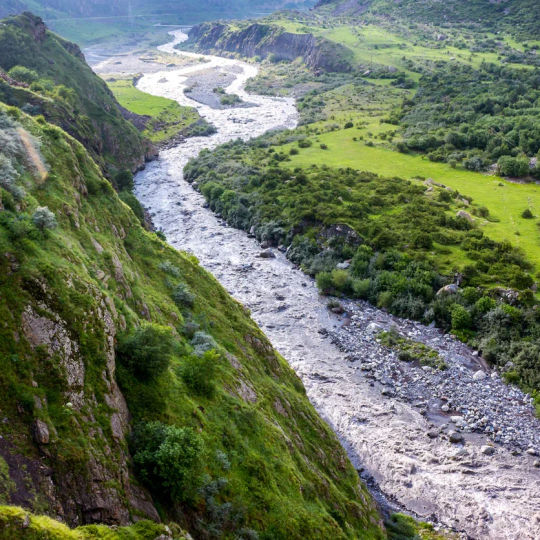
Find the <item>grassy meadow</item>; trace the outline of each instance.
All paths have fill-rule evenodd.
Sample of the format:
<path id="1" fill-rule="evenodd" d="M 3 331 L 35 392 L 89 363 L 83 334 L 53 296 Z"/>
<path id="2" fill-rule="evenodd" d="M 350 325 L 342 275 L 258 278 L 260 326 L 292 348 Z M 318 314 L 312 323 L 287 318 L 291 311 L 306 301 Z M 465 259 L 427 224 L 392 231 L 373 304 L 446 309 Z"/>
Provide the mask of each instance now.
<path id="1" fill-rule="evenodd" d="M 106 82 L 118 101 L 123 107 L 136 114 L 151 117 L 143 133 L 147 137 L 154 142 L 161 142 L 169 139 L 182 132 L 201 118 L 195 108 L 180 106 L 176 101 L 169 99 L 148 94 L 137 89 L 134 85 L 132 79 L 111 79 Z"/>

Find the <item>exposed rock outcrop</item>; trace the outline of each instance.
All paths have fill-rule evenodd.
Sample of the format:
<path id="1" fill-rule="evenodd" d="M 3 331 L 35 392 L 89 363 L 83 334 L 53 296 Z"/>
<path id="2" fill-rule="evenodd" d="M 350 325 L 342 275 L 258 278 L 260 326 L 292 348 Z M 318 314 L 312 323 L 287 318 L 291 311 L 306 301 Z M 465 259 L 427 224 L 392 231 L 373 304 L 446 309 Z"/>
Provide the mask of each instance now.
<path id="1" fill-rule="evenodd" d="M 203 23 L 192 28 L 189 34 L 190 42 L 200 51 L 215 51 L 236 53 L 246 57 L 258 56 L 264 58 L 273 55 L 276 60 L 293 60 L 301 56 L 309 68 L 332 72 L 349 72 L 352 68 L 352 53 L 346 47 L 315 36 L 311 34 L 296 34 L 285 31 L 281 28 L 273 25 L 254 23 L 238 30 L 232 30 L 228 25 L 220 23 Z"/>

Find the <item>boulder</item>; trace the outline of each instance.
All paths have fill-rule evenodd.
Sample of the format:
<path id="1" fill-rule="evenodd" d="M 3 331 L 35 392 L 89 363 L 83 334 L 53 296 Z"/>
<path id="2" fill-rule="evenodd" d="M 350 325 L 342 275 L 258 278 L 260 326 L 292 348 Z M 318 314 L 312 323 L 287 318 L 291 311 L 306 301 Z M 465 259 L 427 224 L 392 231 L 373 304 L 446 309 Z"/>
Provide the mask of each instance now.
<path id="1" fill-rule="evenodd" d="M 259 255 L 260 258 L 267 259 L 271 259 L 275 258 L 275 255 L 273 251 L 269 249 L 262 251 Z"/>
<path id="2" fill-rule="evenodd" d="M 459 290 L 459 289 L 458 285 L 454 284 L 450 284 L 445 286 L 438 290 L 437 295 L 450 294 L 456 294 Z"/>
<path id="3" fill-rule="evenodd" d="M 42 420 L 36 419 L 33 424 L 32 429 L 33 433 L 33 437 L 36 443 L 41 445 L 44 444 L 48 444 L 50 440 L 50 436 L 48 427 L 46 423 Z"/>
<path id="4" fill-rule="evenodd" d="M 490 456 L 494 454 L 495 452 L 495 448 L 492 446 L 489 445 L 485 445 L 481 447 L 481 453 L 485 455 Z"/>
<path id="5" fill-rule="evenodd" d="M 470 223 L 472 223 L 474 222 L 474 218 L 467 212 L 463 210 L 459 210 L 456 214 L 456 217 L 462 218 L 466 220 Z"/>
<path id="6" fill-rule="evenodd" d="M 461 433 L 454 431 L 450 431 L 448 434 L 449 441 L 452 443 L 456 444 L 464 441 L 463 436 Z"/>

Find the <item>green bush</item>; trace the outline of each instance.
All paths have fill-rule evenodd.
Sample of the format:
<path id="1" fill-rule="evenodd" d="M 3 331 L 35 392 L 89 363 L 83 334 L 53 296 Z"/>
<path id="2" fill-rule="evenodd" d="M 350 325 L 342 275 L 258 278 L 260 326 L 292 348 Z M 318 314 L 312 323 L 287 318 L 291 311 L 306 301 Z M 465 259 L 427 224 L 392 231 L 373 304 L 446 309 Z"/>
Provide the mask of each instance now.
<path id="1" fill-rule="evenodd" d="M 30 84 L 38 80 L 39 76 L 37 72 L 23 66 L 18 65 L 11 68 L 8 73 L 9 76 L 18 81 L 23 83 Z"/>
<path id="2" fill-rule="evenodd" d="M 470 328 L 472 321 L 471 315 L 467 309 L 463 306 L 459 304 L 454 304 L 451 309 L 451 320 L 452 330 L 464 330 Z"/>
<path id="3" fill-rule="evenodd" d="M 143 227 L 145 224 L 145 216 L 143 207 L 133 193 L 126 190 L 122 190 L 119 194 L 120 199 L 126 204 L 130 207 L 133 212 Z"/>
<path id="4" fill-rule="evenodd" d="M 206 352 L 217 348 L 217 344 L 212 336 L 202 331 L 196 331 L 191 340 L 191 344 L 194 349 L 194 353 L 198 356 L 203 356 Z"/>
<path id="5" fill-rule="evenodd" d="M 57 227 L 57 223 L 55 215 L 48 207 L 38 207 L 34 212 L 32 216 L 32 221 L 37 228 L 41 231 L 49 230 L 53 229 Z"/>
<path id="6" fill-rule="evenodd" d="M 125 170 L 117 173 L 114 177 L 114 181 L 113 181 L 115 188 L 119 191 L 125 190 L 132 191 L 134 187 L 133 174 L 129 171 Z"/>
<path id="7" fill-rule="evenodd" d="M 120 338 L 117 347 L 117 358 L 119 363 L 140 380 L 150 380 L 156 378 L 168 369 L 175 344 L 171 328 L 162 326 L 152 323 L 147 323 L 135 329 L 135 331 Z"/>
<path id="8" fill-rule="evenodd" d="M 181 368 L 181 376 L 185 384 L 195 393 L 209 398 L 213 396 L 215 389 L 214 381 L 216 372 L 216 366 L 220 359 L 219 353 L 214 350 L 210 350 L 203 353 L 202 356 L 192 355 L 186 358 Z"/>
<path id="9" fill-rule="evenodd" d="M 330 272 L 321 272 L 316 275 L 316 282 L 319 289 L 323 294 L 327 294 L 332 291 L 334 285 L 332 275 Z"/>
<path id="10" fill-rule="evenodd" d="M 176 287 L 172 295 L 174 301 L 179 308 L 188 307 L 193 307 L 195 300 L 195 296 L 190 290 L 188 286 L 184 283 L 180 282 Z"/>
<path id="11" fill-rule="evenodd" d="M 170 498 L 176 501 L 188 501 L 194 498 L 198 488 L 202 482 L 202 470 L 204 446 L 202 439 L 194 430 L 188 427 L 181 428 L 156 422 L 137 425 L 131 437 L 131 447 L 135 469 L 139 477 L 152 491 L 159 498 Z"/>
<path id="12" fill-rule="evenodd" d="M 517 177 L 522 177 L 528 175 L 530 169 L 529 165 L 529 161 L 527 158 L 507 156 L 501 156 L 497 163 L 498 173 L 504 176 Z"/>
<path id="13" fill-rule="evenodd" d="M 529 208 L 527 208 L 522 212 L 521 217 L 525 219 L 530 219 L 534 218 L 534 216 Z"/>

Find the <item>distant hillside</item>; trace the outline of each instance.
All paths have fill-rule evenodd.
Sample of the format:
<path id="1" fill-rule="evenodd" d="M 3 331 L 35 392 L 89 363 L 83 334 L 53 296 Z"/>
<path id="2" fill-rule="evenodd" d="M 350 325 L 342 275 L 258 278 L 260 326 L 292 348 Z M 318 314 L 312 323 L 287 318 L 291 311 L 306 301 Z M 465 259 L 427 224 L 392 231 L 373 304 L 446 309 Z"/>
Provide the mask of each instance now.
<path id="1" fill-rule="evenodd" d="M 134 126 L 123 117 L 121 108 L 105 83 L 89 68 L 78 46 L 63 39 L 47 30 L 42 20 L 38 17 L 26 13 L 19 16 L 8 18 L 0 26 L 0 71 L 9 72 L 12 76 L 0 78 L 0 100 L 10 105 L 14 105 L 33 115 L 44 115 L 47 120 L 61 127 L 82 143 L 105 172 L 111 176 L 117 171 L 125 169 L 133 171 L 142 167 L 145 160 L 156 154 L 150 143 L 144 140 Z"/>
<path id="2" fill-rule="evenodd" d="M 328 10 L 334 15 L 372 15 L 396 18 L 438 25 L 453 24 L 476 25 L 482 27 L 492 27 L 497 30 L 503 30 L 532 38 L 538 38 L 540 25 L 540 2 L 535 0 L 400 0 L 320 0 L 315 8 Z"/>
<path id="3" fill-rule="evenodd" d="M 193 25 L 205 21 L 223 18 L 240 18 L 255 17 L 279 9 L 290 8 L 299 9 L 313 6 L 316 0 L 142 0 L 119 0 L 112 2 L 104 0 L 3 0 L 0 4 L 0 17 L 17 14 L 27 9 L 41 16 L 54 30 L 78 43 L 89 43 L 105 38 L 117 38 L 123 34 L 131 35 L 140 34 L 156 23 Z"/>

